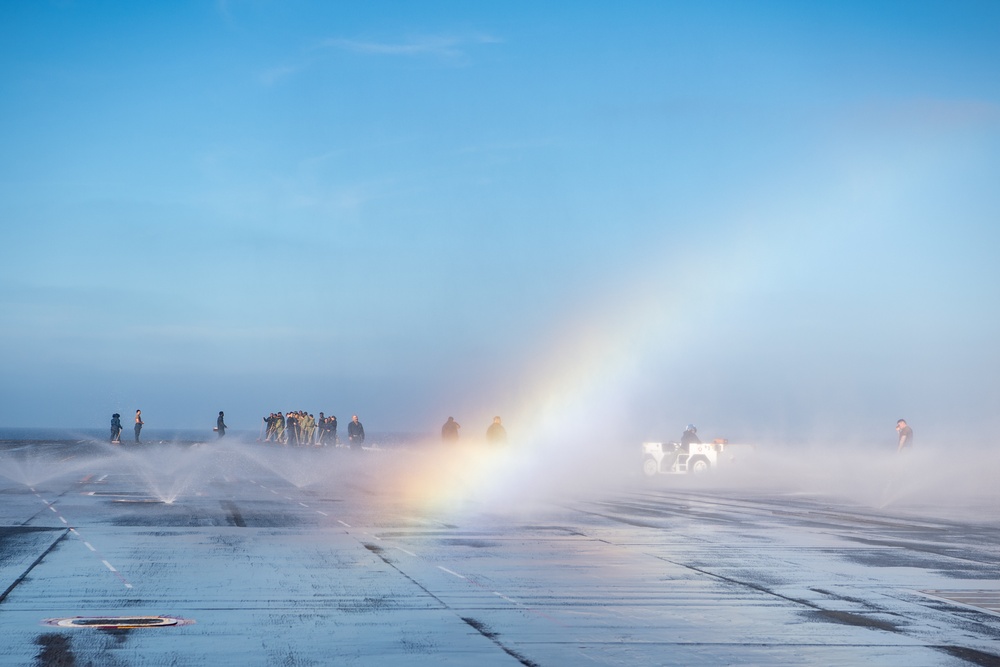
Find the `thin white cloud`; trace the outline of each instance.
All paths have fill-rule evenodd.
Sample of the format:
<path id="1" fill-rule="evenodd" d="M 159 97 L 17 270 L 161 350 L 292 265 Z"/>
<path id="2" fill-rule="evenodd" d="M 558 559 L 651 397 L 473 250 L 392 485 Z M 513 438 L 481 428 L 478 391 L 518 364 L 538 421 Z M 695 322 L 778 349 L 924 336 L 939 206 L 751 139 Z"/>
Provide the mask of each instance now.
<path id="1" fill-rule="evenodd" d="M 277 66 L 269 68 L 260 73 L 259 77 L 262 83 L 269 86 L 273 85 L 286 78 L 292 76 L 308 67 L 308 64 L 295 65 Z"/>
<path id="2" fill-rule="evenodd" d="M 919 98 L 899 100 L 875 100 L 859 108 L 858 116 L 884 125 L 897 126 L 920 126 L 941 129 L 994 126 L 1000 123 L 1000 104 L 989 100 L 973 99 Z"/>
<path id="3" fill-rule="evenodd" d="M 555 138 L 542 139 L 475 144 L 457 148 L 453 153 L 457 155 L 472 154 L 498 154 L 517 153 L 558 146 L 560 142 Z"/>
<path id="4" fill-rule="evenodd" d="M 398 42 L 387 42 L 342 38 L 331 38 L 323 41 L 315 48 L 322 49 L 333 49 L 365 55 L 400 57 L 427 57 L 453 61 L 463 60 L 466 56 L 468 48 L 476 45 L 502 43 L 500 39 L 481 33 L 474 33 L 460 36 L 421 36 Z M 271 86 L 309 69 L 315 63 L 315 58 L 310 58 L 297 64 L 273 66 L 264 70 L 257 76 L 263 85 Z"/>
<path id="5" fill-rule="evenodd" d="M 224 20 L 228 23 L 232 22 L 232 14 L 230 10 L 230 5 L 229 0 L 216 0 L 216 7 L 220 15 Z"/>
<path id="6" fill-rule="evenodd" d="M 330 334 L 326 331 L 301 327 L 269 326 L 265 325 L 249 327 L 221 326 L 217 323 L 204 324 L 164 325 L 146 326 L 142 325 L 124 328 L 121 333 L 121 337 L 136 336 L 149 341 L 219 341 L 223 342 L 252 341 L 318 341 L 329 340 Z"/>
<path id="7" fill-rule="evenodd" d="M 456 36 L 452 35 L 432 35 L 420 36 L 397 42 L 376 41 L 341 38 L 333 38 L 323 41 L 321 46 L 362 54 L 411 57 L 426 56 L 453 59 L 463 57 L 467 47 L 482 44 L 493 44 L 502 41 L 490 35 L 476 34 Z"/>

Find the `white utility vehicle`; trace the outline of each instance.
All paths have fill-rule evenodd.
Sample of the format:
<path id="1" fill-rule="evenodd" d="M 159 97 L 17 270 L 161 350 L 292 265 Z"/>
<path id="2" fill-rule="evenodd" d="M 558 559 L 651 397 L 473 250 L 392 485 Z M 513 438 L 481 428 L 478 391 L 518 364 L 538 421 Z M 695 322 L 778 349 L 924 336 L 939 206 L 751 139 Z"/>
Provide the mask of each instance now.
<path id="1" fill-rule="evenodd" d="M 724 439 L 709 443 L 692 443 L 688 444 L 674 443 L 648 442 L 642 443 L 643 460 L 642 467 L 644 474 L 648 476 L 659 474 L 700 474 L 715 468 L 721 463 L 735 460 L 736 450 L 746 450 L 748 446 L 730 445 Z"/>

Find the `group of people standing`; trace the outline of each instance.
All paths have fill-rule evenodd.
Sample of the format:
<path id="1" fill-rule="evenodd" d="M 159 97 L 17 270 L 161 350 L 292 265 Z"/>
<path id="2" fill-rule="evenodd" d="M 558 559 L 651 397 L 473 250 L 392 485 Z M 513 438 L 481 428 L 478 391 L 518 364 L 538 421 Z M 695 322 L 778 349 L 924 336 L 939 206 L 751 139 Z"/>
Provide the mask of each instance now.
<path id="1" fill-rule="evenodd" d="M 275 412 L 263 418 L 262 433 L 264 442 L 273 442 L 284 445 L 288 444 L 321 446 L 339 444 L 338 433 L 338 424 L 336 416 L 326 416 L 320 411 L 318 420 L 305 410 L 283 412 Z M 486 432 L 486 441 L 492 445 L 504 445 L 508 439 L 500 417 L 496 416 Z M 364 427 L 354 414 L 348 426 L 348 444 L 353 448 L 362 446 L 365 439 Z M 441 431 L 443 442 L 454 442 L 458 440 L 460 424 L 449 416 Z M 113 413 L 111 420 L 111 444 L 120 444 L 122 428 L 120 413 Z M 136 409 L 134 430 L 136 444 L 140 444 L 140 433 L 144 424 L 141 411 Z M 223 411 L 219 411 L 215 430 L 220 438 L 224 436 L 227 428 Z"/>
<path id="2" fill-rule="evenodd" d="M 123 429 L 121 422 L 121 417 L 119 413 L 113 413 L 111 421 L 111 444 L 120 444 L 121 440 L 121 433 Z M 144 424 L 141 414 L 141 410 L 137 409 L 135 415 L 134 435 L 136 444 L 140 444 L 140 433 Z"/>
<path id="3" fill-rule="evenodd" d="M 326 416 L 320 411 L 318 421 L 311 413 L 301 411 L 275 412 L 263 418 L 264 442 L 274 442 L 278 444 L 309 445 L 315 446 L 334 445 L 339 444 L 337 416 Z M 365 438 L 363 426 L 358 419 L 357 415 L 353 415 L 348 427 L 348 440 L 351 447 L 360 447 Z"/>
<path id="4" fill-rule="evenodd" d="M 506 431 L 499 416 L 495 416 L 492 423 L 488 428 L 486 434 L 487 442 L 492 445 L 504 445 L 507 441 L 507 436 Z M 441 429 L 441 437 L 443 442 L 448 443 L 455 443 L 459 438 L 459 430 L 461 426 L 453 417 L 449 416 L 446 422 Z"/>
<path id="5" fill-rule="evenodd" d="M 311 445 L 318 446 L 339 444 L 337 431 L 338 425 L 336 416 L 326 416 L 320 411 L 318 420 L 305 411 L 291 411 L 285 414 L 278 412 L 263 417 L 265 435 L 264 442 L 274 442 L 278 444 Z M 496 416 L 486 432 L 486 441 L 492 445 L 502 445 L 507 443 L 507 434 L 500 417 Z M 898 419 L 896 428 L 899 438 L 897 451 L 902 452 L 912 448 L 913 432 L 904 419 Z M 348 426 L 348 441 L 351 448 L 360 447 L 365 439 L 364 428 L 356 414 Z M 458 442 L 461 425 L 450 415 L 441 429 L 441 440 L 446 443 Z M 122 429 L 121 414 L 113 413 L 111 420 L 110 443 L 120 445 Z M 700 443 L 695 426 L 689 424 L 682 437 L 682 444 Z M 140 444 L 140 434 L 144 423 L 140 409 L 135 411 L 134 435 L 136 444 Z M 220 438 L 224 436 L 227 428 L 224 419 L 224 411 L 219 411 L 215 430 Z"/>

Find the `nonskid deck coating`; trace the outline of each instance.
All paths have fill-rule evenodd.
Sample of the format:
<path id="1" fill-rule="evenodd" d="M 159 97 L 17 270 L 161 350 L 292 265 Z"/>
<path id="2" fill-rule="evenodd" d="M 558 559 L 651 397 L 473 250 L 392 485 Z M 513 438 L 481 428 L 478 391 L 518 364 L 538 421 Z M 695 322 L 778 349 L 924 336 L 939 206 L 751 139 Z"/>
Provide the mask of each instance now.
<path id="1" fill-rule="evenodd" d="M 1000 525 L 923 515 L 905 507 L 881 510 L 829 497 L 785 495 L 753 489 L 704 489 L 670 479 L 636 480 L 631 487 L 582 496 L 523 502 L 523 494 L 481 496 L 472 491 L 435 502 L 413 483 L 427 461 L 388 460 L 384 453 L 338 450 L 284 451 L 252 443 L 227 443 L 225 448 L 166 447 L 118 459 L 101 448 L 62 443 L 43 450 L 0 451 L 0 591 L 0 664 L 229 665 L 578 665 L 771 665 L 838 664 L 919 665 L 1000 664 L 1000 617 L 974 603 L 1000 591 L 1000 582 L 986 576 L 1000 563 Z M 52 618 L 161 616 L 191 620 L 188 625 L 109 630 L 45 625 Z M 459 473 L 431 478 L 429 487 L 466 484 Z"/>

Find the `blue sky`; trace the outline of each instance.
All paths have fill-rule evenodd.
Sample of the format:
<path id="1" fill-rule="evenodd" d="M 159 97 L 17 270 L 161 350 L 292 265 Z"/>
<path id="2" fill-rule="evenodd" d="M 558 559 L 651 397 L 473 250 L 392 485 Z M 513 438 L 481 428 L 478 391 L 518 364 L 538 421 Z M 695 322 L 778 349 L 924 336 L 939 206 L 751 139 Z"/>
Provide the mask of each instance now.
<path id="1" fill-rule="evenodd" d="M 867 440 L 892 444 L 894 421 L 905 416 L 926 439 L 979 434 L 999 426 L 1000 264 L 993 257 L 1000 227 L 1000 6 L 989 2 L 473 3 L 229 2 L 10 2 L 0 5 L 0 305 L 1 425 L 104 426 L 111 412 L 143 408 L 149 427 L 210 427 L 221 408 L 234 428 L 255 428 L 266 411 L 296 409 L 360 416 L 370 431 L 435 431 L 450 414 L 475 435 L 498 413 L 523 440 L 559 432 L 606 440 L 677 436 L 692 421 L 707 435 L 750 440 Z"/>

